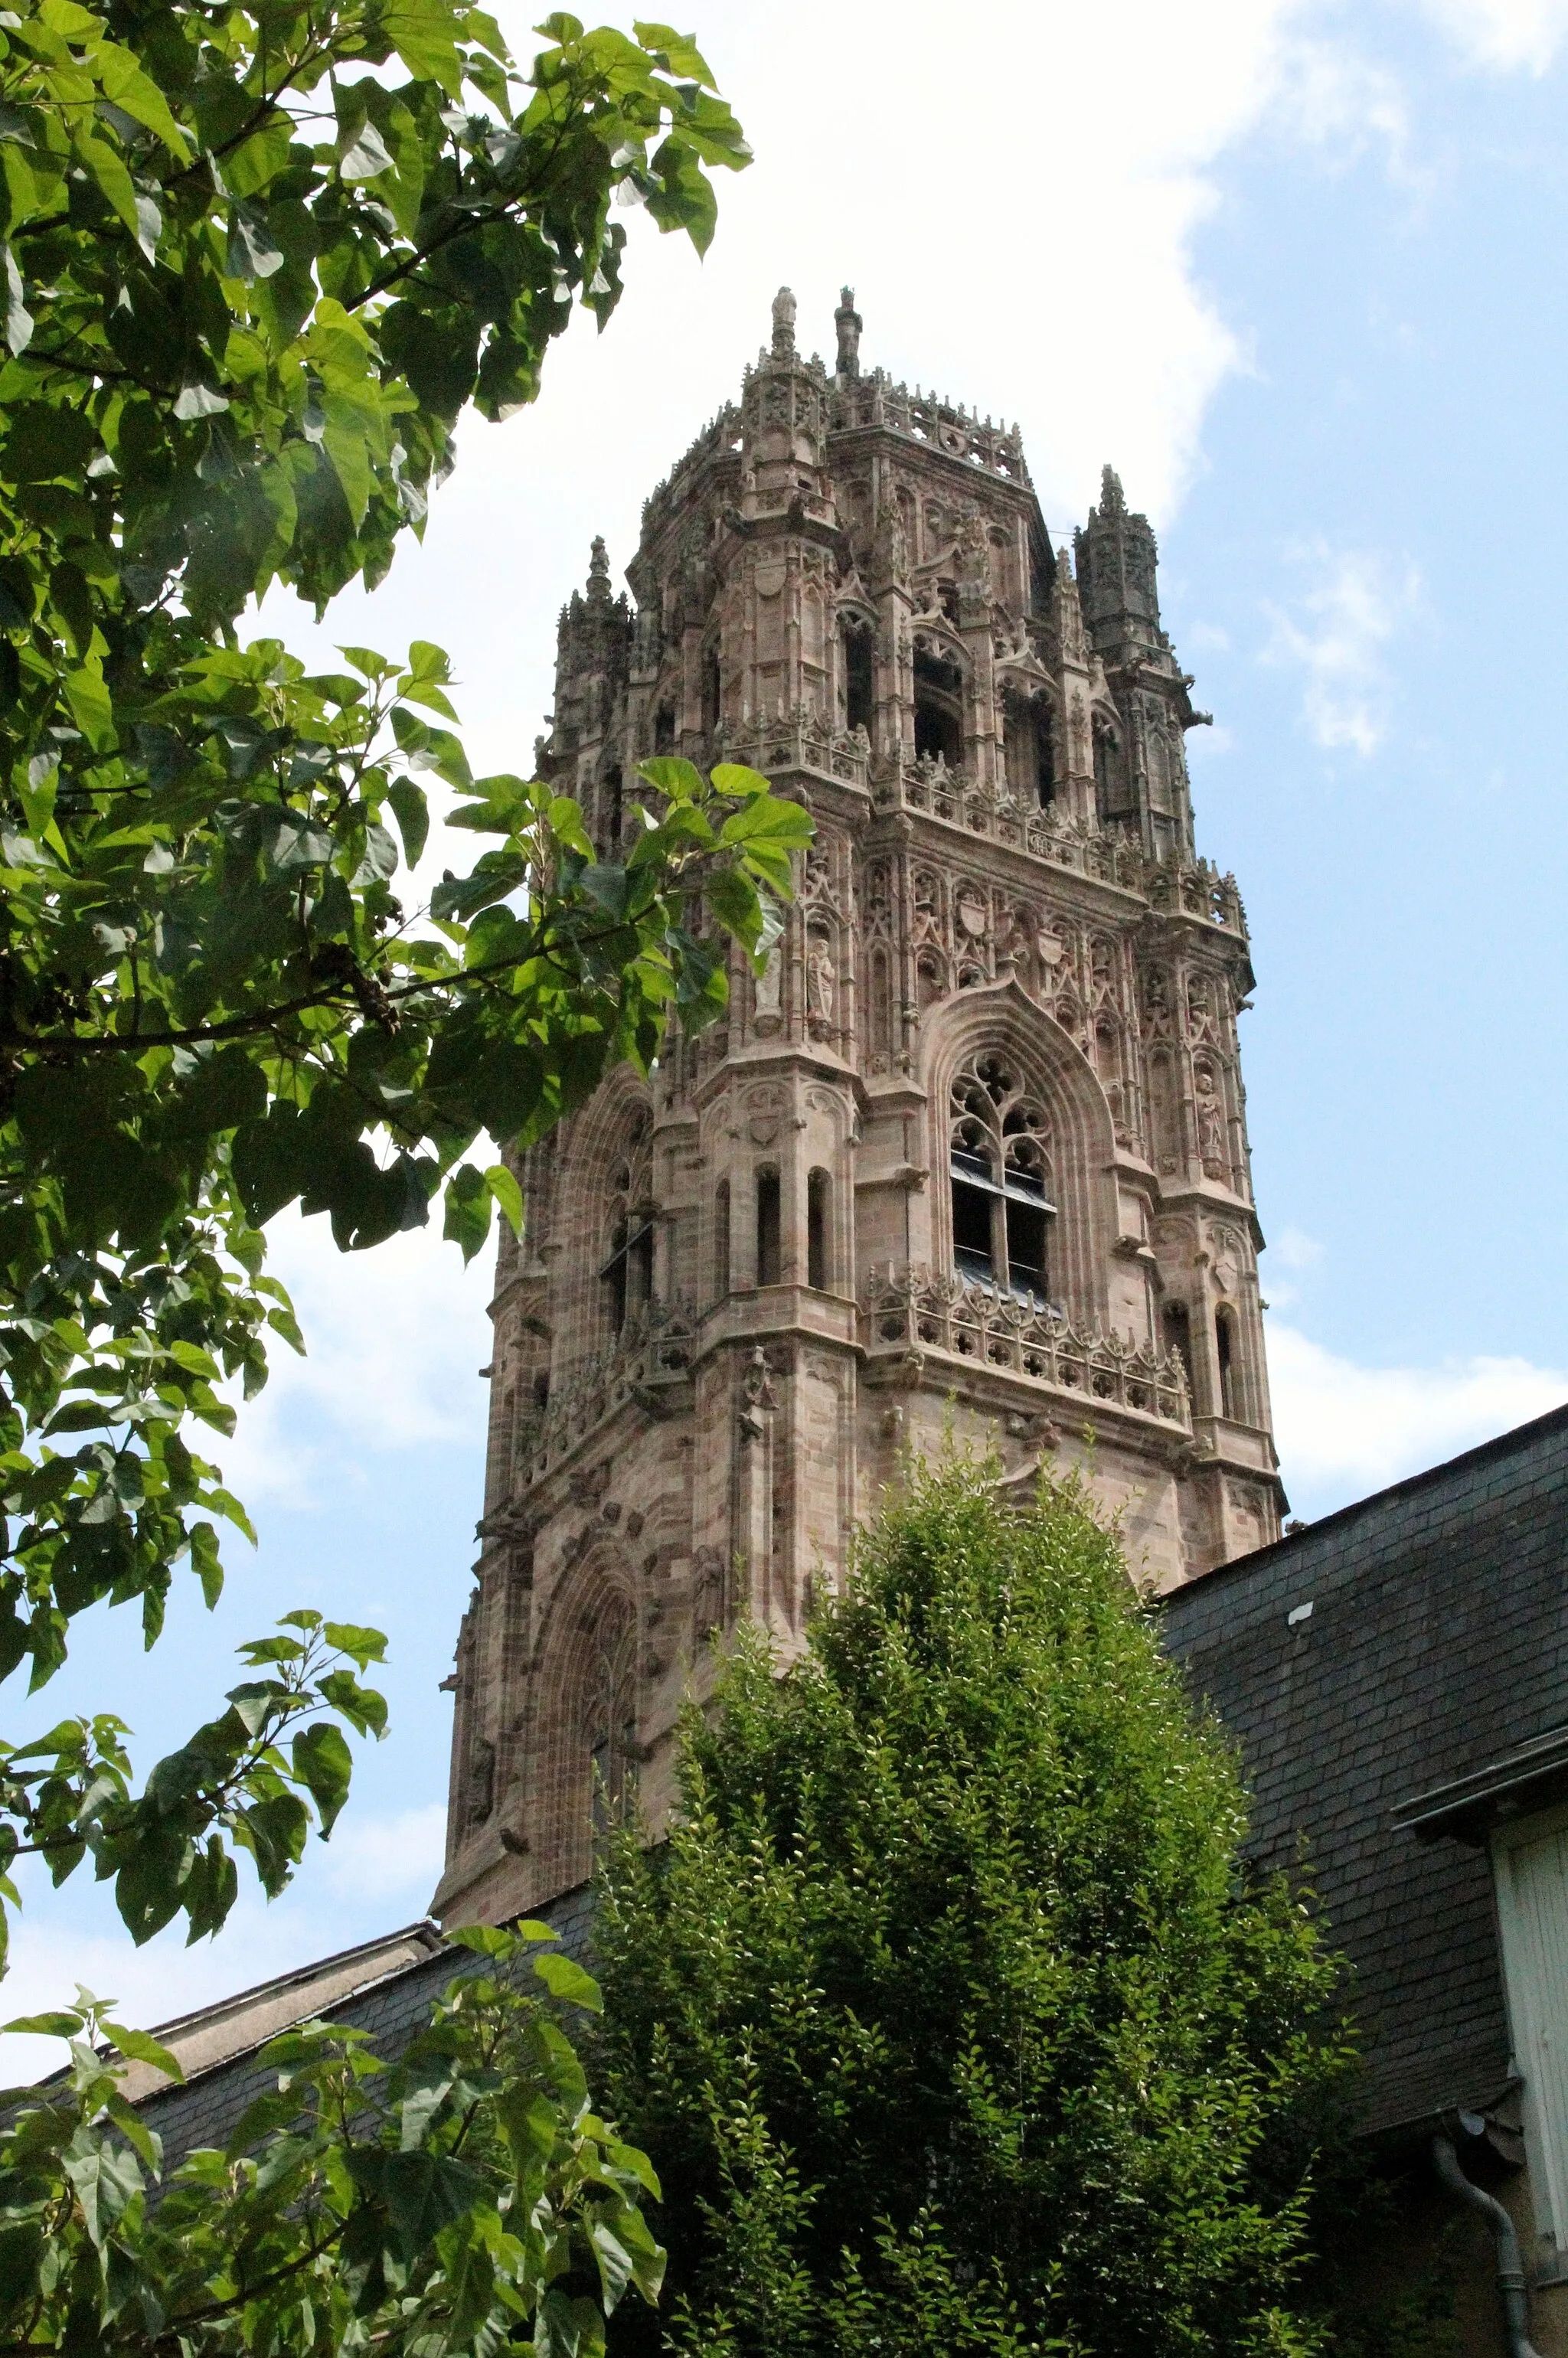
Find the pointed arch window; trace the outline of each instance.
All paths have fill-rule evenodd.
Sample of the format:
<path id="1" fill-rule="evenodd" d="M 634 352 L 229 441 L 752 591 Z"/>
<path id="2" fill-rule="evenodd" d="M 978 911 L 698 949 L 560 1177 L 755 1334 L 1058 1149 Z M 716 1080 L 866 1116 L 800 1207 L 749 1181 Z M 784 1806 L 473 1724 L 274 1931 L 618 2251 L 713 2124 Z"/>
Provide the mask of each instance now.
<path id="1" fill-rule="evenodd" d="M 1054 1215 L 1048 1124 L 1041 1109 L 1000 1056 L 983 1056 L 954 1082 L 951 1100 L 950 1174 L 955 1265 L 960 1275 L 982 1281 L 1030 1302 L 1049 1305 L 1050 1226 Z"/>
<path id="2" fill-rule="evenodd" d="M 630 1605 L 615 1597 L 607 1604 L 594 1630 L 583 1703 L 582 1736 L 589 1761 L 590 1810 L 595 1832 L 601 1832 L 624 1817 L 633 1790 L 636 1753 L 636 1622 Z"/>

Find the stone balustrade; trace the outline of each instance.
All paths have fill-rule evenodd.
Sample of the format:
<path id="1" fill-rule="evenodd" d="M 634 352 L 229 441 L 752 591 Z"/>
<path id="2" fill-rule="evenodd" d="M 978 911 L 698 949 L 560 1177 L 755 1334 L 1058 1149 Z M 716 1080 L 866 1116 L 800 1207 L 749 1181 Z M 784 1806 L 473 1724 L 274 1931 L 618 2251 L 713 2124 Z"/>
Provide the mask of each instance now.
<path id="1" fill-rule="evenodd" d="M 915 1265 L 874 1270 L 861 1300 L 861 1340 L 872 1365 L 881 1357 L 932 1354 L 1015 1376 L 1048 1389 L 1118 1406 L 1190 1433 L 1193 1420 L 1184 1370 L 1178 1358 L 1099 1333 L 1078 1330 L 1056 1309 L 1015 1297 L 982 1282 Z"/>
<path id="2" fill-rule="evenodd" d="M 870 765 L 870 743 L 864 730 L 836 730 L 811 705 L 802 705 L 768 718 L 756 718 L 714 733 L 711 760 L 743 763 L 771 776 L 794 769 L 840 779 L 866 790 Z"/>
<path id="3" fill-rule="evenodd" d="M 959 827 L 979 837 L 1022 849 L 1055 866 L 1136 892 L 1155 909 L 1194 915 L 1246 939 L 1248 931 L 1244 906 L 1233 876 L 1221 874 L 1206 860 L 1178 866 L 1152 860 L 1130 832 L 1121 828 L 1086 828 L 1053 809 L 1027 806 L 1004 785 L 984 786 L 963 769 L 949 768 L 939 754 L 894 767 L 873 784 L 873 799 L 880 813 L 907 808 Z"/>
<path id="4" fill-rule="evenodd" d="M 650 1303 L 630 1316 L 615 1347 L 584 1363 L 559 1389 L 545 1409 L 520 1424 L 514 1437 L 515 1489 L 524 1492 L 554 1470 L 620 1408 L 631 1401 L 663 1415 L 687 1392 L 695 1319 L 689 1306 Z"/>
<path id="5" fill-rule="evenodd" d="M 893 383 L 881 371 L 863 377 L 836 381 L 832 394 L 832 425 L 838 430 L 880 426 L 904 434 L 954 458 L 1028 486 L 1031 482 L 1017 427 L 998 427 L 958 406 Z"/>

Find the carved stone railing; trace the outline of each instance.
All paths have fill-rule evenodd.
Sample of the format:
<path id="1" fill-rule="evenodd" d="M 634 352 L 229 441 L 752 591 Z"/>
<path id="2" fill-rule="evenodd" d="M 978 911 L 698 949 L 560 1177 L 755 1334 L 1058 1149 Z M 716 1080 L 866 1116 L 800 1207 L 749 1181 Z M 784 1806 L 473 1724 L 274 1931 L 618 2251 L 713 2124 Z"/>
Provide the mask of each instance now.
<path id="1" fill-rule="evenodd" d="M 615 1347 L 583 1364 L 552 1398 L 547 1407 L 518 1428 L 514 1444 L 515 1484 L 519 1490 L 529 1488 L 571 1455 L 614 1412 L 631 1401 L 659 1416 L 670 1414 L 688 1395 L 694 1323 L 689 1306 L 651 1303 L 629 1318 Z"/>
<path id="2" fill-rule="evenodd" d="M 869 785 L 870 745 L 865 730 L 838 731 L 810 705 L 798 705 L 774 715 L 729 726 L 715 734 L 713 759 L 742 762 L 770 775 L 794 768 L 840 779 L 864 789 Z"/>
<path id="3" fill-rule="evenodd" d="M 1155 909 L 1194 915 L 1247 939 L 1246 911 L 1233 875 L 1222 875 L 1205 859 L 1190 864 L 1165 863 L 1150 859 L 1136 838 L 1124 828 L 1085 827 L 1054 809 L 1027 806 L 1003 785 L 984 786 L 963 769 L 949 769 L 940 755 L 893 767 L 873 784 L 873 800 L 880 812 L 905 809 L 921 812 L 984 838 L 1020 849 L 1055 866 L 1134 891 Z"/>
<path id="4" fill-rule="evenodd" d="M 1180 1358 L 1101 1334 L 1076 1329 L 1060 1312 L 1022 1300 L 984 1282 L 914 1265 L 873 1270 L 861 1303 L 861 1340 L 870 1358 L 932 1355 L 1022 1378 L 1034 1384 L 1126 1409 L 1191 1432 L 1191 1403 Z"/>
<path id="5" fill-rule="evenodd" d="M 1017 427 L 997 427 L 960 406 L 892 382 L 880 370 L 863 377 L 836 381 L 832 392 L 831 425 L 838 430 L 879 425 L 901 432 L 970 464 L 1028 486 L 1030 480 Z"/>

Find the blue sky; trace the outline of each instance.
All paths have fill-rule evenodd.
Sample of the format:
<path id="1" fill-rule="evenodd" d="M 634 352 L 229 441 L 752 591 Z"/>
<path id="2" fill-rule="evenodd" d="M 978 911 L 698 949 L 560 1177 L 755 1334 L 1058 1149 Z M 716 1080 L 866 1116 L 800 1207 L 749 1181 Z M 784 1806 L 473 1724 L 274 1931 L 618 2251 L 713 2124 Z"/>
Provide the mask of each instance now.
<path id="1" fill-rule="evenodd" d="M 319 635 L 293 609 L 266 615 L 301 647 L 434 637 L 453 649 L 470 740 L 486 766 L 523 767 L 549 699 L 555 611 L 603 530 L 617 567 L 632 554 L 641 499 L 736 384 L 785 279 L 800 297 L 802 342 L 829 350 L 839 281 L 856 285 L 867 361 L 1020 421 L 1048 523 L 1065 537 L 1110 459 L 1160 531 L 1165 620 L 1217 726 L 1191 741 L 1201 846 L 1242 884 L 1260 983 L 1243 1033 L 1281 1453 L 1296 1511 L 1313 1517 L 1568 1397 L 1568 1206 L 1562 1184 L 1568 599 L 1568 0 L 1451 0 L 1359 5 L 1022 0 L 978 11 L 708 0 L 695 26 L 759 152 L 755 169 L 722 190 L 720 233 L 706 265 L 634 222 L 630 295 L 603 342 L 573 330 L 534 413 L 468 433 L 427 535 L 373 600 L 345 600 Z M 261 1525 L 261 1550 L 232 1549 L 230 1594 L 211 1619 L 187 1597 L 150 1659 L 122 1616 L 93 1628 L 49 1709 L 122 1707 L 151 1758 L 226 1684 L 232 1645 L 304 1600 L 390 1630 L 395 1733 L 366 1758 L 351 1810 L 282 1904 L 243 1902 L 225 1937 L 189 1952 L 166 1936 L 137 1955 L 90 1887 L 28 1896 L 8 1990 L 16 2011 L 89 1981 L 146 2022 L 421 1913 L 438 1871 L 449 1707 L 438 1693 L 467 1591 L 481 1475 L 485 1274 L 426 1238 L 345 1264 L 313 1223 L 277 1238 L 313 1347 L 246 1416 L 224 1465 Z"/>

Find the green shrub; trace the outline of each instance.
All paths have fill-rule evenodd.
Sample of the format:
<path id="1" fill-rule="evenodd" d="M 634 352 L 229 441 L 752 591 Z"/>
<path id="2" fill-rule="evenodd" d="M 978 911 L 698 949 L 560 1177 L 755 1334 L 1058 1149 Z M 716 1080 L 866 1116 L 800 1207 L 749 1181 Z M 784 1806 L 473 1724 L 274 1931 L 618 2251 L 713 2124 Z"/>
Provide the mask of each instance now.
<path id="1" fill-rule="evenodd" d="M 773 2358 L 809 2353 L 1204 2353 L 1303 2352 L 1316 2337 L 1290 2309 L 1303 2247 L 1314 2119 L 1343 2080 L 1348 2053 L 1335 1999 L 1338 1974 L 1299 1898 L 1279 1882 L 1255 1888 L 1241 1864 L 1246 1801 L 1229 1747 L 1195 1716 L 1133 1592 L 1118 1546 L 1075 1483 L 1043 1489 L 1037 1510 L 1021 1518 L 999 1503 L 988 1466 L 960 1462 L 913 1472 L 905 1493 L 861 1544 L 846 1592 L 816 1613 L 808 1655 L 782 1677 L 762 1637 L 740 1633 L 710 1714 L 688 1714 L 681 1742 L 681 1811 L 667 1843 L 647 1852 L 627 1830 L 608 1847 L 600 1923 L 609 2093 L 626 2133 L 650 2150 L 665 2186 L 672 2303 L 664 2324 L 616 2319 L 621 2345 Z"/>

